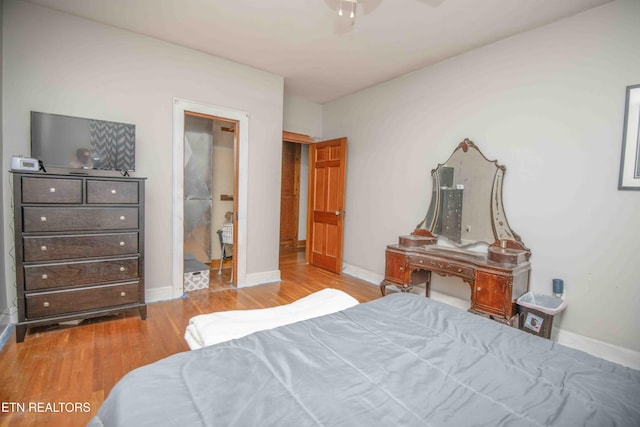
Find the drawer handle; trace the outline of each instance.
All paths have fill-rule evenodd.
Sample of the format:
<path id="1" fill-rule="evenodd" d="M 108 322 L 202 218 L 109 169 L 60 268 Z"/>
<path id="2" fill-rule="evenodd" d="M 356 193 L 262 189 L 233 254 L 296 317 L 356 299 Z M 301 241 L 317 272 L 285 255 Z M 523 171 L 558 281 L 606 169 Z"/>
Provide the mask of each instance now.
<path id="1" fill-rule="evenodd" d="M 400 271 L 404 271 L 404 267 L 400 267 L 399 269 Z"/>
<path id="2" fill-rule="evenodd" d="M 43 280 L 47 280 L 48 279 L 48 275 L 46 274 L 42 274 L 42 278 Z"/>
<path id="3" fill-rule="evenodd" d="M 40 220 L 42 221 L 40 222 L 46 222 L 47 220 L 46 216 L 41 216 Z"/>
<path id="4" fill-rule="evenodd" d="M 424 264 L 424 260 L 419 260 L 420 265 L 421 264 Z"/>
<path id="5" fill-rule="evenodd" d="M 123 272 L 127 269 L 123 266 L 121 266 L 119 270 L 122 272 Z"/>
<path id="6" fill-rule="evenodd" d="M 463 269 L 459 268 L 457 270 L 459 273 L 463 271 L 461 270 Z"/>
<path id="7" fill-rule="evenodd" d="M 481 292 L 481 288 L 479 285 L 477 288 L 478 293 L 480 290 Z"/>
<path id="8" fill-rule="evenodd" d="M 122 221 L 126 220 L 125 219 L 125 216 L 121 216 L 118 218 Z"/>
<path id="9" fill-rule="evenodd" d="M 123 290 L 120 294 L 121 298 L 122 297 L 126 296 L 126 292 L 124 291 Z"/>
<path id="10" fill-rule="evenodd" d="M 44 245 L 40 247 L 41 251 L 45 251 L 47 250 L 47 246 L 45 245 Z"/>
<path id="11" fill-rule="evenodd" d="M 117 194 L 117 190 L 116 189 L 112 189 L 111 192 L 111 194 L 115 194 L 113 195 Z"/>
<path id="12" fill-rule="evenodd" d="M 43 303 L 43 307 L 49 307 L 50 305 L 50 303 L 46 301 L 44 302 Z"/>
<path id="13" fill-rule="evenodd" d="M 56 192 L 56 188 L 54 187 L 52 187 L 49 189 L 50 193 L 54 193 Z"/>
<path id="14" fill-rule="evenodd" d="M 120 241 L 119 244 L 119 246 L 123 247 L 124 245 L 125 247 L 125 242 L 124 241 Z"/>

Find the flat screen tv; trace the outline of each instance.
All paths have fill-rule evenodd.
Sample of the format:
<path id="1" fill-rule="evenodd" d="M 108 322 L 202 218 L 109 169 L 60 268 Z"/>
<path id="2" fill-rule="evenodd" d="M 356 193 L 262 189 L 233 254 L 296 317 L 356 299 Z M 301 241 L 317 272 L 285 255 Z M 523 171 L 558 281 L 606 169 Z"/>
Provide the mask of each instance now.
<path id="1" fill-rule="evenodd" d="M 31 157 L 40 160 L 45 167 L 51 167 L 79 169 L 117 170 L 122 172 L 135 171 L 135 125 L 130 124 L 31 111 Z"/>

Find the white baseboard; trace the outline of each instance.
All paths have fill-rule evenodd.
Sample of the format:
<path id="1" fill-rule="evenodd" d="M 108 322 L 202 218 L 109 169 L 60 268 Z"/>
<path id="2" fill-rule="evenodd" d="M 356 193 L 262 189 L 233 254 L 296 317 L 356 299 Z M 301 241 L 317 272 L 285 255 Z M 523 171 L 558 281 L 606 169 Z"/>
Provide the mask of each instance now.
<path id="1" fill-rule="evenodd" d="M 598 357 L 636 369 L 640 369 L 640 352 L 636 351 L 597 340 L 567 331 L 562 329 L 558 329 L 557 343 L 586 352 Z"/>
<path id="2" fill-rule="evenodd" d="M 344 263 L 343 262 L 342 271 L 343 273 L 366 281 L 375 284 L 379 285 L 384 278 L 384 276 L 359 267 Z"/>
<path id="3" fill-rule="evenodd" d="M 560 344 L 583 351 L 606 360 L 636 369 L 640 369 L 640 352 L 636 351 L 597 340 L 577 334 L 561 329 L 554 329 L 552 336 Z M 383 280 L 383 276 L 355 266 L 344 263 L 343 266 L 343 273 L 366 281 L 374 284 L 378 284 Z M 470 307 L 470 302 L 462 299 L 431 290 L 431 298 L 465 310 Z"/>
<path id="4" fill-rule="evenodd" d="M 145 288 L 145 302 L 150 303 L 161 301 L 171 300 L 176 298 L 173 294 L 173 286 L 166 286 L 159 288 Z"/>
<path id="5" fill-rule="evenodd" d="M 0 349 L 1 349 L 11 333 L 13 328 L 13 323 L 11 322 L 11 318 L 9 314 L 0 313 Z"/>
<path id="6" fill-rule="evenodd" d="M 281 280 L 280 270 L 276 270 L 272 271 L 269 271 L 257 273 L 247 273 L 246 278 L 242 283 L 238 283 L 238 288 L 250 287 L 252 286 L 276 282 L 280 282 Z"/>

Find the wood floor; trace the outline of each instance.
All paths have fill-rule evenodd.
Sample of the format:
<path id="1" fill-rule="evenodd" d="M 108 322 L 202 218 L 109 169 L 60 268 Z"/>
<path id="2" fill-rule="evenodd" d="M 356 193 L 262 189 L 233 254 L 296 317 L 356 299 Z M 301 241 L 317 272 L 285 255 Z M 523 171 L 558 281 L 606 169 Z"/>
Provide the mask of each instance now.
<path id="1" fill-rule="evenodd" d="M 218 289 L 215 285 L 208 289 L 190 292 L 187 298 L 148 304 L 148 319 L 143 322 L 137 314 L 121 315 L 88 320 L 77 326 L 56 326 L 30 329 L 23 344 L 15 344 L 15 331 L 0 352 L 0 426 L 84 426 L 96 412 L 116 382 L 129 371 L 176 353 L 189 350 L 183 335 L 189 319 L 198 314 L 234 309 L 264 308 L 288 303 L 321 289 L 329 287 L 344 290 L 362 303 L 380 297 L 379 287 L 346 275 L 336 275 L 304 264 L 304 251 L 285 249 L 281 254 L 280 266 L 282 282 L 239 289 Z"/>

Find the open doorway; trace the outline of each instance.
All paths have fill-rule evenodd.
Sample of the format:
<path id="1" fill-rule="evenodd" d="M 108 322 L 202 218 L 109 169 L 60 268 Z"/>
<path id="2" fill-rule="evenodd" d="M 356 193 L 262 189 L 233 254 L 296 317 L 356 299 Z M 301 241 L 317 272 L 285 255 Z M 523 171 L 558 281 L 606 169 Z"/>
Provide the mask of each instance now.
<path id="1" fill-rule="evenodd" d="M 211 120 L 225 122 L 227 127 L 234 127 L 234 168 L 235 172 L 233 198 L 233 257 L 232 270 L 233 284 L 240 287 L 246 285 L 247 279 L 247 262 L 246 258 L 247 246 L 247 221 L 248 185 L 247 174 L 242 172 L 248 170 L 248 138 L 249 118 L 246 113 L 229 109 L 196 103 L 179 99 L 174 99 L 173 118 L 173 160 L 173 243 L 173 252 L 172 297 L 176 298 L 182 296 L 184 292 L 184 223 L 185 219 L 184 204 L 185 184 L 184 180 L 185 138 L 185 119 L 187 115 L 204 117 Z M 212 224 L 212 232 L 217 231 L 218 224 Z M 214 240 L 218 238 L 216 233 Z"/>
<path id="2" fill-rule="evenodd" d="M 280 246 L 281 250 L 293 251 L 298 250 L 304 253 L 306 246 L 308 199 L 308 174 L 309 144 L 315 142 L 309 136 L 285 131 L 283 135 L 282 156 L 281 197 L 280 224 Z"/>
<path id="3" fill-rule="evenodd" d="M 185 112 L 184 131 L 184 260 L 191 265 L 206 265 L 210 268 L 209 281 L 209 288 L 223 289 L 233 285 L 233 246 L 235 183 L 235 161 L 234 156 L 236 123 L 215 117 L 191 112 Z"/>

